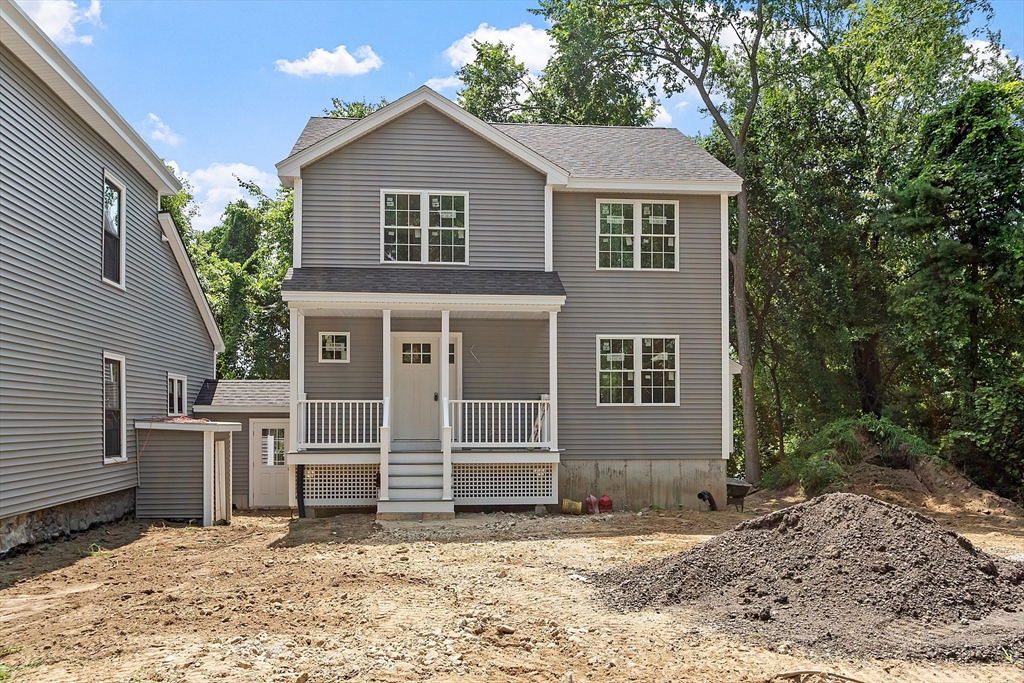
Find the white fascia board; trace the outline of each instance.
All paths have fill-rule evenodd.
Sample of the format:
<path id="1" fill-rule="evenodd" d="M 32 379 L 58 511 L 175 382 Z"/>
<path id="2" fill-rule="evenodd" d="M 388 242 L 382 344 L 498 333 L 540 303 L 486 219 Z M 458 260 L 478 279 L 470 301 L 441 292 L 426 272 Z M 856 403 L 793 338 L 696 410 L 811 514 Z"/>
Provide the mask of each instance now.
<path id="1" fill-rule="evenodd" d="M 371 294 L 363 293 L 286 291 L 281 293 L 284 301 L 305 304 L 350 304 L 383 308 L 424 307 L 437 310 L 474 308 L 479 309 L 489 308 L 531 310 L 558 310 L 565 302 L 565 296 L 517 296 L 483 295 L 411 294 Z"/>
<path id="2" fill-rule="evenodd" d="M 162 160 L 68 58 L 17 5 L 9 0 L 0 0 L 0 33 L 3 43 L 97 133 L 128 161 L 161 195 L 176 194 L 182 186 Z"/>
<path id="3" fill-rule="evenodd" d="M 742 366 L 736 361 L 730 358 L 729 361 L 730 374 L 735 375 L 740 374 L 742 370 Z"/>
<path id="4" fill-rule="evenodd" d="M 570 177 L 567 184 L 561 188 L 555 188 L 561 191 L 612 191 L 636 193 L 647 193 L 717 195 L 721 194 L 734 195 L 742 190 L 742 180 L 737 176 L 736 180 L 710 181 L 661 180 L 651 179 L 593 178 Z"/>
<path id="5" fill-rule="evenodd" d="M 426 86 L 422 87 L 379 110 L 280 162 L 276 166 L 280 180 L 287 186 L 291 186 L 296 178 L 300 178 L 302 168 L 326 156 L 423 104 L 427 104 L 522 162 L 547 176 L 547 184 L 565 184 L 568 180 L 568 173 L 563 169 L 538 153 L 469 113 L 454 103 Z"/>
<path id="6" fill-rule="evenodd" d="M 134 426 L 137 431 L 146 430 L 205 432 L 236 432 L 241 431 L 241 423 L 237 422 L 182 422 L 164 421 L 134 420 Z"/>
<path id="7" fill-rule="evenodd" d="M 158 218 L 163 232 L 169 244 L 192 296 L 203 320 L 213 343 L 215 352 L 219 353 L 225 351 L 225 343 L 219 331 L 211 306 L 201 285 L 195 270 L 171 216 L 168 212 L 159 212 Z"/>
<path id="8" fill-rule="evenodd" d="M 224 414 L 233 414 L 237 413 L 242 414 L 248 413 L 253 414 L 288 414 L 290 409 L 287 405 L 283 406 L 277 405 L 270 406 L 266 405 L 193 405 L 193 413 Z"/>

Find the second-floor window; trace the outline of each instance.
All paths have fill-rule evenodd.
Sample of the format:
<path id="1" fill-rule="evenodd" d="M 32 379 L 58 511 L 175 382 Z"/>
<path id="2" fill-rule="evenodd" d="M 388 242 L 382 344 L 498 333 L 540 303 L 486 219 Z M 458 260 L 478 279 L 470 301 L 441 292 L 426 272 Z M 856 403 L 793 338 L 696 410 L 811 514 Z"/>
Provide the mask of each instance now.
<path id="1" fill-rule="evenodd" d="M 168 416 L 182 416 L 186 414 L 187 389 L 187 377 L 183 375 L 168 373 L 167 377 L 168 387 Z"/>
<path id="2" fill-rule="evenodd" d="M 400 192 L 383 191 L 382 196 L 382 261 L 386 263 L 413 263 L 468 264 L 468 194 L 455 192 Z"/>
<path id="3" fill-rule="evenodd" d="M 597 200 L 597 269 L 612 269 L 675 270 L 678 266 L 678 202 L 618 200 Z"/>
<path id="4" fill-rule="evenodd" d="M 102 276 L 105 281 L 120 287 L 124 287 L 124 241 L 125 213 L 125 187 L 108 174 L 104 174 L 102 225 Z"/>

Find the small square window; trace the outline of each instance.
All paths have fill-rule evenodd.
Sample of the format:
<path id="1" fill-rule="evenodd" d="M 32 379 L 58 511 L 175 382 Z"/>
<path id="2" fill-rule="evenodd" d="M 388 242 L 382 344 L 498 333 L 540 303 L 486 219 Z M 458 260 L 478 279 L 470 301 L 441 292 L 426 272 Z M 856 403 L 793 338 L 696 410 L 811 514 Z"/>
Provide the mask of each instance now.
<path id="1" fill-rule="evenodd" d="M 187 376 L 168 373 L 167 379 L 168 385 L 168 416 L 181 416 L 186 414 L 187 392 Z"/>
<path id="2" fill-rule="evenodd" d="M 350 359 L 350 335 L 346 332 L 320 332 L 320 362 L 325 363 L 348 363 Z"/>
<path id="3" fill-rule="evenodd" d="M 431 344 L 427 343 L 402 343 L 402 364 L 431 364 Z"/>

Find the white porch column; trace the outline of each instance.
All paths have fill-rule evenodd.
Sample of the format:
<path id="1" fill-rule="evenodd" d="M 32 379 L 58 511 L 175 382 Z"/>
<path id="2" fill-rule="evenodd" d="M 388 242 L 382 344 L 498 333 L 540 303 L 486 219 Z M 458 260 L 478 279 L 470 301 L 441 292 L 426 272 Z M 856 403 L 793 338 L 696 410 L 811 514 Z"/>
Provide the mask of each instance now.
<path id="1" fill-rule="evenodd" d="M 451 435 L 452 431 L 449 423 L 448 404 L 450 385 L 449 353 L 450 335 L 450 310 L 441 310 L 441 327 L 440 348 L 437 356 L 440 360 L 440 397 L 439 406 L 441 413 L 443 463 L 443 500 L 451 500 L 452 496 Z"/>
<path id="2" fill-rule="evenodd" d="M 391 309 L 382 310 L 383 326 L 383 342 L 382 346 L 383 358 L 383 383 L 382 390 L 384 415 L 382 417 L 382 425 L 379 432 L 380 448 L 380 475 L 379 500 L 389 500 L 389 462 L 390 440 L 390 410 L 392 348 L 391 323 Z"/>
<path id="3" fill-rule="evenodd" d="M 557 311 L 549 311 L 549 398 L 550 402 L 549 409 L 549 436 L 551 451 L 558 450 L 558 442 L 557 427 L 558 423 L 557 402 L 558 371 L 557 366 Z"/>
<path id="4" fill-rule="evenodd" d="M 437 356 L 441 359 L 440 368 L 440 381 L 439 383 L 441 400 L 449 398 L 450 384 L 450 375 L 448 359 L 450 340 L 450 311 L 446 310 L 441 310 L 441 327 L 440 352 Z"/>
<path id="5" fill-rule="evenodd" d="M 299 421 L 298 410 L 300 375 L 299 364 L 300 348 L 299 325 L 299 313 L 297 309 L 291 307 L 290 312 L 290 403 L 288 449 L 291 453 L 297 450 Z"/>
<path id="6" fill-rule="evenodd" d="M 203 526 L 212 526 L 213 522 L 214 508 L 214 431 L 203 431 Z"/>

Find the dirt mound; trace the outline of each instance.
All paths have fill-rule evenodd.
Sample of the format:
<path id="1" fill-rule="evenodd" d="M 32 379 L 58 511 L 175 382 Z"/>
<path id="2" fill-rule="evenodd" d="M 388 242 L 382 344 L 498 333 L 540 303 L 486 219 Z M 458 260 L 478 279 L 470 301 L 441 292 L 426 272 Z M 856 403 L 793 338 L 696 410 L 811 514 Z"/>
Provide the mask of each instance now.
<path id="1" fill-rule="evenodd" d="M 595 577 L 605 601 L 624 611 L 680 605 L 690 607 L 721 629 L 794 644 L 823 652 L 864 657 L 951 659 L 970 661 L 1024 657 L 1024 565 L 992 557 L 923 515 L 865 496 L 836 492 L 754 519 L 685 552 L 641 567 L 620 569 Z"/>

